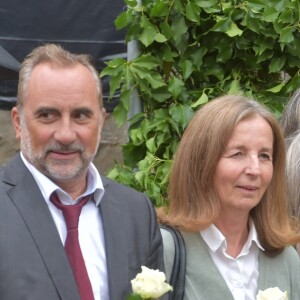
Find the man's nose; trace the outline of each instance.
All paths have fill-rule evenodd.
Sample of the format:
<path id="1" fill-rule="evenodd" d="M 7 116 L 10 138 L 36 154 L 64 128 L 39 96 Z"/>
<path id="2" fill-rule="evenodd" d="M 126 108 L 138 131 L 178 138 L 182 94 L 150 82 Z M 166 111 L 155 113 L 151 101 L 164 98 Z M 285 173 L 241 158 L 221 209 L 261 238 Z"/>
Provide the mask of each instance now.
<path id="1" fill-rule="evenodd" d="M 62 144 L 68 145 L 75 141 L 76 139 L 76 132 L 72 123 L 69 119 L 65 119 L 60 122 L 57 127 L 54 135 L 54 139 Z"/>

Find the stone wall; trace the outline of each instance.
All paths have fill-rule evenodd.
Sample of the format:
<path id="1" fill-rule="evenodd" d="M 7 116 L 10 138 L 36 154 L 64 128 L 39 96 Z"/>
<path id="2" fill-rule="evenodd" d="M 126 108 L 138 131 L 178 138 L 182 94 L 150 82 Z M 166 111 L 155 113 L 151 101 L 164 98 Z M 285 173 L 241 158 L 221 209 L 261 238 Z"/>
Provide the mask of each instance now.
<path id="1" fill-rule="evenodd" d="M 106 175 L 109 170 L 114 167 L 115 161 L 122 162 L 122 156 L 121 145 L 127 142 L 127 126 L 125 125 L 120 128 L 117 127 L 113 117 L 111 114 L 107 114 L 107 116 L 103 130 L 102 135 L 101 143 L 97 154 L 95 158 L 94 162 L 101 174 Z M 13 155 L 19 151 L 19 144 L 15 137 L 14 129 L 10 117 L 10 111 L 4 110 L 0 110 L 0 165 L 8 161 Z"/>

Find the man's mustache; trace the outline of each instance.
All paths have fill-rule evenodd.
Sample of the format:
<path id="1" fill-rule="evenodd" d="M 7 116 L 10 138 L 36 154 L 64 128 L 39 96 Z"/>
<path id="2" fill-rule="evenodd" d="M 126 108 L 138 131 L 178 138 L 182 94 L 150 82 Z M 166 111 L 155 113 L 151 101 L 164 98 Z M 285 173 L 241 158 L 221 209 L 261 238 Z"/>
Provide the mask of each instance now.
<path id="1" fill-rule="evenodd" d="M 51 152 L 67 152 L 65 153 L 72 152 L 80 152 L 80 153 L 84 152 L 85 148 L 82 144 L 77 143 L 69 144 L 71 145 L 66 145 L 58 143 L 54 143 L 46 146 L 45 151 L 46 153 Z"/>

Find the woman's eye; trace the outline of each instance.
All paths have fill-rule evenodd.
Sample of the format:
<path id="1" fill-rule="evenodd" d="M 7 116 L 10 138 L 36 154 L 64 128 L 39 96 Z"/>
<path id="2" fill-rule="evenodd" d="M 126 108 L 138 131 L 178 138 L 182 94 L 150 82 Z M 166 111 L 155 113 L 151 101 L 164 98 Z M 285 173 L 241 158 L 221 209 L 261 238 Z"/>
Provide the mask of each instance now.
<path id="1" fill-rule="evenodd" d="M 258 156 L 262 159 L 265 160 L 271 160 L 271 155 L 267 153 L 262 153 Z"/>
<path id="2" fill-rule="evenodd" d="M 232 154 L 232 157 L 238 157 L 243 155 L 243 153 L 241 152 L 236 152 Z"/>

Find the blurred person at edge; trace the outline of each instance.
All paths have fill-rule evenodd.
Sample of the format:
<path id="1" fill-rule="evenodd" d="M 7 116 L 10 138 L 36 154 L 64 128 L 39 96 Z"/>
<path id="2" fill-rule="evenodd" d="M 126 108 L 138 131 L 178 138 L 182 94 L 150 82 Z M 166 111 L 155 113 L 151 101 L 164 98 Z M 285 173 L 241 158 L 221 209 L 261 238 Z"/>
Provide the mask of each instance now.
<path id="1" fill-rule="evenodd" d="M 286 105 L 281 118 L 280 122 L 283 132 L 284 135 L 286 139 L 289 139 L 287 142 L 292 140 L 290 138 L 298 132 L 300 128 L 300 89 L 297 89 L 293 94 L 292 96 Z"/>
<path id="2" fill-rule="evenodd" d="M 82 292 L 82 272 L 78 276 L 76 271 L 72 274 L 73 265 L 63 246 L 67 237 L 66 220 L 61 210 L 52 203 L 53 192 L 65 206 L 74 206 L 84 198 L 89 200 L 82 209 L 79 220 L 79 248 L 77 241 L 75 249 L 81 249 L 83 260 L 80 266 L 86 269 L 84 278 L 88 278 L 83 285 L 83 290 L 88 287 L 89 299 L 100 300 L 123 300 L 132 291 L 130 282 L 140 271 L 142 265 L 155 269 L 164 270 L 163 261 L 162 242 L 154 208 L 148 198 L 143 194 L 116 183 L 99 174 L 92 161 L 97 151 L 105 118 L 105 110 L 102 103 L 102 94 L 98 73 L 90 62 L 88 56 L 73 54 L 54 44 L 48 44 L 35 49 L 27 56 L 20 70 L 17 106 L 12 109 L 12 119 L 21 150 L 0 172 L 0 299 L 5 300 L 30 299 L 35 300 L 81 300 L 86 299 Z"/>
<path id="3" fill-rule="evenodd" d="M 300 222 L 300 154 L 300 88 L 294 92 L 292 96 L 286 105 L 280 121 L 285 137 L 286 145 L 287 149 L 286 162 L 286 169 L 287 191 L 288 196 L 290 213 L 295 217 L 298 222 Z M 300 242 L 296 246 L 299 255 L 300 253 Z"/>
<path id="4" fill-rule="evenodd" d="M 256 101 L 240 96 L 229 95 L 212 100 L 201 108 L 195 115 L 185 131 L 178 147 L 171 171 L 169 187 L 169 208 L 158 211 L 160 222 L 179 229 L 185 241 L 187 256 L 184 300 L 220 299 L 233 300 L 255 300 L 258 291 L 277 286 L 283 291 L 287 291 L 290 300 L 300 300 L 300 261 L 293 245 L 300 241 L 298 230 L 288 215 L 287 201 L 285 185 L 285 149 L 284 138 L 278 122 L 268 110 Z M 169 279 L 174 255 L 174 244 L 168 231 L 162 229 L 166 274 Z"/>

